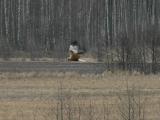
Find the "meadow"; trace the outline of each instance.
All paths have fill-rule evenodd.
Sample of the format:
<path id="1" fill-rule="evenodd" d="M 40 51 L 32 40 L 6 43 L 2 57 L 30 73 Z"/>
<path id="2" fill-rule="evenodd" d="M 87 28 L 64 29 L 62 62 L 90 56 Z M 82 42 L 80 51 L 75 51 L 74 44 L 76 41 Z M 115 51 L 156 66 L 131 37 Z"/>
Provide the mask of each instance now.
<path id="1" fill-rule="evenodd" d="M 107 71 L 100 75 L 90 74 L 66 73 L 39 72 L 28 72 L 14 73 L 0 73 L 0 120 L 158 120 L 160 113 L 160 74 L 154 75 L 144 75 L 137 72 L 130 73 L 128 72 L 122 72 L 118 71 L 113 73 Z"/>

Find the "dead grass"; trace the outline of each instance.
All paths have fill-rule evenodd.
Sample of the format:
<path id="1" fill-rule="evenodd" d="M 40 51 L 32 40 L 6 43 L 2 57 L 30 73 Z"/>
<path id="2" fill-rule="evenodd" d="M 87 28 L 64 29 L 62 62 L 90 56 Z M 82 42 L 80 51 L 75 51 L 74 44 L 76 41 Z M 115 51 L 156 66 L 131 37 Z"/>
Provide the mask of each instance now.
<path id="1" fill-rule="evenodd" d="M 155 120 L 159 118 L 160 110 L 160 75 L 142 75 L 136 72 L 132 74 L 125 72 L 118 72 L 114 73 L 106 72 L 101 75 L 80 75 L 76 73 L 51 73 L 47 72 L 43 73 L 32 72 L 30 73 L 0 73 L 0 120 L 62 120 L 62 117 L 65 120 L 90 120 L 88 119 L 97 120 L 117 120 L 121 119 L 119 112 L 118 105 L 122 103 L 119 99 L 119 96 L 123 97 L 126 93 L 126 87 L 128 86 L 129 89 L 134 88 L 135 94 L 140 94 L 141 98 L 141 102 L 145 104 L 145 108 L 144 110 L 145 116 L 145 120 L 151 119 Z M 63 117 L 61 114 L 61 106 L 63 102 Z"/>

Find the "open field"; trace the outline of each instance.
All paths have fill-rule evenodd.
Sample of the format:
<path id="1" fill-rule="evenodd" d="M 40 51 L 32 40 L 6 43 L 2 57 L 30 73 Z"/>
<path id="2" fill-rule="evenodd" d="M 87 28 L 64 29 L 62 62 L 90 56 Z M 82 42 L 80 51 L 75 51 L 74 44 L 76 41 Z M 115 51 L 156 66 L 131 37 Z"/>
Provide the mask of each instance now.
<path id="1" fill-rule="evenodd" d="M 75 73 L 63 73 L 41 72 L 28 72 L 24 73 L 0 73 L 0 120 L 124 120 L 129 117 L 133 118 L 137 120 L 158 120 L 160 113 L 160 75 L 142 75 L 136 72 L 131 74 L 126 72 L 114 72 L 116 73 L 105 72 L 100 75 L 96 75 L 88 74 L 82 75 Z"/>
<path id="2" fill-rule="evenodd" d="M 2 61 L 4 62 L 0 62 L 0 72 L 22 72 L 20 71 L 27 72 L 42 72 L 46 71 L 51 72 L 66 72 L 66 71 L 82 73 L 95 73 L 95 74 L 104 72 L 105 71 L 107 66 L 106 65 L 105 63 L 96 63 L 88 62 L 84 63 L 78 62 L 63 62 L 39 61 L 17 62 L 19 61 Z"/>
<path id="3" fill-rule="evenodd" d="M 151 63 L 125 63 L 127 64 L 119 63 L 114 63 L 98 62 L 94 62 L 90 60 L 90 62 L 76 62 L 60 61 L 59 59 L 59 62 L 51 61 L 1 61 L 0 59 L 0 72 L 22 72 L 20 71 L 27 72 L 64 72 L 65 74 L 66 70 L 68 72 L 76 72 L 82 74 L 100 74 L 107 70 L 112 71 L 122 70 L 137 71 L 147 74 L 154 73 L 159 73 L 160 71 L 160 63 L 153 64 Z M 81 59 L 82 61 L 86 59 L 88 58 L 83 58 Z"/>

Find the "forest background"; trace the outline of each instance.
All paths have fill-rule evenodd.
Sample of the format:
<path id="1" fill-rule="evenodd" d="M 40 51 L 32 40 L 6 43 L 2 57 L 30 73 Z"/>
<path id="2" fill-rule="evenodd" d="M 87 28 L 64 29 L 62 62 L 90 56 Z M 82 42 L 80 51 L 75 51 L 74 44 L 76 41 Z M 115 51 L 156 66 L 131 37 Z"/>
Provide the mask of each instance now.
<path id="1" fill-rule="evenodd" d="M 158 63 L 160 58 L 160 13 L 160 0 L 0 0 L 0 57 L 3 58 L 17 57 L 34 58 L 40 58 L 45 57 L 63 59 L 67 57 L 68 48 L 70 43 L 75 40 L 79 42 L 80 48 L 96 58 L 100 61 L 106 61 L 109 63 L 113 62 L 128 63 Z"/>

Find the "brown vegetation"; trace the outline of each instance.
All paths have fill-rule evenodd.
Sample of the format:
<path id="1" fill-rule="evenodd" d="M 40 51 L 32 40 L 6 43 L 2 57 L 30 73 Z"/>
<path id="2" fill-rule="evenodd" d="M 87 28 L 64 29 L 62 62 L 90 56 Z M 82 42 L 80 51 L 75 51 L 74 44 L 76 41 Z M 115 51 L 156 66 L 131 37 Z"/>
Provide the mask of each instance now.
<path id="1" fill-rule="evenodd" d="M 81 75 L 74 73 L 48 73 L 50 72 L 40 73 L 33 72 L 31 73 L 0 73 L 0 120 L 98 120 L 140 120 L 153 119 L 155 120 L 159 118 L 160 108 L 160 99 L 159 101 L 160 94 L 159 75 L 142 75 L 138 73 L 117 72 L 115 73 L 106 72 L 101 75 Z"/>

